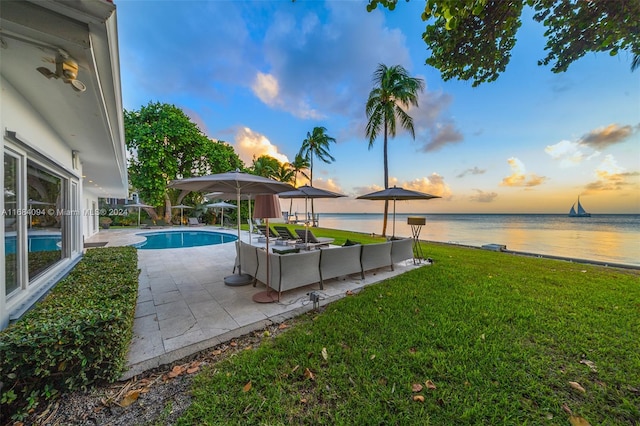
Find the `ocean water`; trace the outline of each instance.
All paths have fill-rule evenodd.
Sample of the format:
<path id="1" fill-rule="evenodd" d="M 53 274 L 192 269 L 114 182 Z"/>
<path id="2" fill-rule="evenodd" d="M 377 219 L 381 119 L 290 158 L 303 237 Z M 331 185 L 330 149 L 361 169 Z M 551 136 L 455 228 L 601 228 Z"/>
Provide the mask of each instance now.
<path id="1" fill-rule="evenodd" d="M 407 217 L 412 216 L 424 217 L 426 221 L 419 234 L 420 239 L 434 241 L 476 246 L 494 243 L 504 245 L 509 250 L 538 254 L 590 260 L 602 262 L 640 266 L 640 215 L 593 215 L 589 218 L 571 218 L 565 215 L 547 214 L 396 214 L 395 223 L 395 236 L 412 237 L 412 228 L 407 223 Z M 383 214 L 371 213 L 320 213 L 320 227 L 347 230 L 365 233 L 381 234 Z M 390 213 L 387 228 L 387 236 L 393 235 L 393 217 Z"/>

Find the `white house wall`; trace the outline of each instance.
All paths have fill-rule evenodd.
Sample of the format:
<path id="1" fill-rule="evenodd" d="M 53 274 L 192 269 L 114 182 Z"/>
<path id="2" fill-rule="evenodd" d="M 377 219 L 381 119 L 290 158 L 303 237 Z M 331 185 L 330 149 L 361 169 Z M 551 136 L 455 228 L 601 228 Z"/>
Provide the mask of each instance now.
<path id="1" fill-rule="evenodd" d="M 59 169 L 64 171 L 69 183 L 76 181 L 79 189 L 82 173 L 81 164 L 77 165 L 78 169 L 73 168 L 73 153 L 69 146 L 59 137 L 42 117 L 4 78 L 0 77 L 0 91 L 1 95 L 0 108 L 0 125 L 3 132 L 2 144 L 3 152 L 6 147 L 26 150 L 37 153 L 57 165 Z M 75 248 L 73 253 L 67 258 L 57 264 L 37 279 L 30 283 L 28 289 L 8 299 L 5 294 L 4 282 L 0 289 L 0 329 L 5 328 L 11 318 L 20 314 L 59 280 L 78 259 L 81 255 L 82 241 L 82 234 L 75 234 L 76 241 L 70 241 L 69 246 Z M 0 260 L 0 276 L 5 278 L 5 246 L 3 243 Z M 81 191 L 78 191 L 75 202 L 69 200 L 76 205 L 81 205 Z M 0 200 L 0 210 L 4 211 L 8 207 L 4 205 L 4 196 Z M 80 229 L 84 229 L 82 212 L 79 212 Z M 0 238 L 5 241 L 4 226 L 0 230 Z M 0 178 L 4 188 L 4 164 Z M 16 134 L 17 140 L 12 140 L 7 134 L 11 135 Z M 73 196 L 69 190 L 68 197 Z"/>

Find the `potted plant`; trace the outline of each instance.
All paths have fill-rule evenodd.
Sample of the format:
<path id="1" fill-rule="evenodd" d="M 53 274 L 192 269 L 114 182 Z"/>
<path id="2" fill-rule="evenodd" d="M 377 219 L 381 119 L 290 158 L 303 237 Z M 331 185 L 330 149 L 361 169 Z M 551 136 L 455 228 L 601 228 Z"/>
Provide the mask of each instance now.
<path id="1" fill-rule="evenodd" d="M 100 224 L 103 229 L 109 229 L 111 222 L 112 224 L 112 219 L 108 217 L 101 217 L 99 220 Z"/>

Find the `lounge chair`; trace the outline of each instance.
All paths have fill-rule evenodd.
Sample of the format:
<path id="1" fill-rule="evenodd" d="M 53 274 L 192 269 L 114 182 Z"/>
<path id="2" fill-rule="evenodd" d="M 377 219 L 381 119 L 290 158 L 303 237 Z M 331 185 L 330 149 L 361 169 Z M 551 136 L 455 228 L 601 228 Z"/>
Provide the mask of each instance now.
<path id="1" fill-rule="evenodd" d="M 189 217 L 188 220 L 188 225 L 191 226 L 204 226 L 204 224 L 200 223 L 197 217 Z"/>
<path id="2" fill-rule="evenodd" d="M 310 230 L 300 229 L 296 229 L 295 231 L 298 236 L 303 242 L 307 243 L 311 247 L 316 247 L 327 246 L 335 240 L 333 238 L 321 237 L 316 237 Z M 304 234 L 306 230 L 306 235 Z"/>
<path id="3" fill-rule="evenodd" d="M 282 239 L 292 241 L 296 241 L 300 239 L 300 238 L 291 233 L 291 232 L 288 227 L 284 226 L 274 226 L 275 229 L 279 235 Z"/>
<path id="4" fill-rule="evenodd" d="M 257 228 L 262 236 L 267 237 L 267 226 L 265 225 L 257 225 Z M 278 232 L 274 231 L 270 226 L 269 229 L 268 235 L 270 239 L 277 238 L 281 238 Z"/>

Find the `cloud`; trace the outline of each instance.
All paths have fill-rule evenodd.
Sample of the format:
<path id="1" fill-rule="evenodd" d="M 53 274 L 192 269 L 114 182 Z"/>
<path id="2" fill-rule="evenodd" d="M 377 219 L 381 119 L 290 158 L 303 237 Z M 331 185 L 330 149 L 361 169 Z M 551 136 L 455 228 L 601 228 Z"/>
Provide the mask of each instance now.
<path id="1" fill-rule="evenodd" d="M 443 125 L 439 124 L 430 129 L 431 137 L 430 141 L 422 147 L 422 152 L 429 152 L 438 150 L 449 144 L 458 143 L 464 139 L 462 133 L 456 129 L 452 123 L 447 123 Z"/>
<path id="2" fill-rule="evenodd" d="M 544 151 L 554 159 L 560 161 L 560 166 L 564 168 L 576 166 L 582 162 L 587 157 L 584 152 L 580 148 L 581 144 L 578 142 L 573 142 L 566 140 L 562 140 L 556 144 L 547 146 Z"/>
<path id="3" fill-rule="evenodd" d="M 289 162 L 288 157 L 285 155 L 278 152 L 278 148 L 270 142 L 267 137 L 246 127 L 242 127 L 236 132 L 234 145 L 235 149 L 242 161 L 246 164 L 251 164 L 254 157 L 257 158 L 263 155 L 268 155 L 276 159 L 281 162 Z"/>
<path id="4" fill-rule="evenodd" d="M 586 194 L 597 192 L 610 191 L 616 191 L 625 189 L 633 184 L 629 179 L 633 177 L 640 176 L 640 172 L 626 172 L 624 168 L 620 167 L 612 155 L 606 155 L 601 164 L 595 169 L 595 173 L 597 180 L 588 184 L 585 186 Z"/>
<path id="5" fill-rule="evenodd" d="M 622 142 L 638 130 L 629 125 L 624 126 L 620 126 L 616 124 L 611 125 L 593 130 L 586 135 L 574 141 L 563 140 L 553 145 L 549 145 L 545 148 L 545 152 L 555 160 L 560 161 L 560 166 L 566 168 L 576 166 L 583 162 L 599 156 L 601 151 L 614 144 Z"/>
<path id="6" fill-rule="evenodd" d="M 598 150 L 603 150 L 610 146 L 623 141 L 633 134 L 636 130 L 632 126 L 628 125 L 622 127 L 617 124 L 610 124 L 610 125 L 593 130 L 579 140 L 579 144 L 591 147 Z"/>
<path id="7" fill-rule="evenodd" d="M 542 184 L 548 179 L 543 176 L 539 176 L 534 173 L 527 174 L 524 164 L 519 159 L 512 157 L 507 160 L 508 163 L 512 171 L 512 174 L 504 178 L 500 184 L 501 186 L 514 187 L 524 187 L 528 188 L 537 186 Z"/>
<path id="8" fill-rule="evenodd" d="M 259 68 L 260 72 L 271 75 L 279 84 L 278 101 L 269 105 L 289 112 L 296 116 L 311 118 L 333 115 L 361 119 L 364 114 L 364 104 L 371 89 L 371 75 L 379 63 L 401 64 L 409 69 L 411 65 L 405 37 L 399 29 L 386 27 L 383 13 L 379 11 L 368 13 L 361 2 L 313 3 L 294 3 L 292 7 L 278 9 L 266 29 L 260 47 L 264 55 L 264 64 Z"/>
<path id="9" fill-rule="evenodd" d="M 430 152 L 438 150 L 449 144 L 457 143 L 461 142 L 464 138 L 451 119 L 442 120 L 441 116 L 451 103 L 453 98 L 450 95 L 440 91 L 436 92 L 429 92 L 427 88 L 419 97 L 419 108 L 411 107 L 408 112 L 413 118 L 416 135 L 416 139 L 420 145 L 420 151 L 425 152 Z"/>
<path id="10" fill-rule="evenodd" d="M 445 182 L 443 177 L 436 173 L 434 173 L 428 177 L 418 178 L 411 181 L 400 182 L 396 177 L 389 177 L 389 187 L 396 186 L 415 191 L 427 193 L 433 195 L 439 196 L 443 198 L 450 198 L 452 194 L 450 187 Z M 353 189 L 356 196 L 358 196 L 373 192 L 384 190 L 384 186 L 375 185 L 353 187 Z"/>
<path id="11" fill-rule="evenodd" d="M 252 88 L 254 93 L 261 100 L 268 105 L 272 105 L 277 104 L 279 92 L 279 86 L 275 77 L 271 75 L 258 72 L 254 81 Z"/>
<path id="12" fill-rule="evenodd" d="M 479 189 L 473 189 L 476 193 L 476 194 L 469 197 L 470 202 L 471 201 L 483 203 L 488 203 L 493 202 L 495 198 L 499 195 L 495 192 L 485 192 Z"/>
<path id="13" fill-rule="evenodd" d="M 420 178 L 409 181 L 402 185 L 404 188 L 416 191 L 423 192 L 433 195 L 439 196 L 443 198 L 449 198 L 452 196 L 452 192 L 450 188 L 445 182 L 444 177 L 434 172 L 434 173 L 427 177 Z"/>
<path id="14" fill-rule="evenodd" d="M 256 70 L 255 53 L 258 49 L 250 36 L 246 19 L 242 15 L 242 6 L 229 2 L 203 2 L 198 5 L 198 12 L 194 14 L 194 6 L 187 3 L 160 2 L 149 8 L 147 2 L 121 2 L 118 7 L 120 50 L 125 108 L 136 108 L 152 99 L 163 101 L 174 93 L 181 93 L 185 98 L 190 95 L 219 101 L 224 98 L 221 86 L 226 85 L 236 85 L 238 81 L 250 81 Z M 225 16 L 215 21 L 217 25 L 211 25 L 211 16 Z M 143 15 L 147 19 L 138 19 Z M 126 21 L 135 19 L 135 23 Z"/>
<path id="15" fill-rule="evenodd" d="M 469 174 L 474 175 L 480 175 L 486 173 L 486 169 L 481 169 L 476 166 L 473 167 L 465 170 L 461 173 L 456 176 L 456 177 L 460 178 L 464 177 Z"/>

